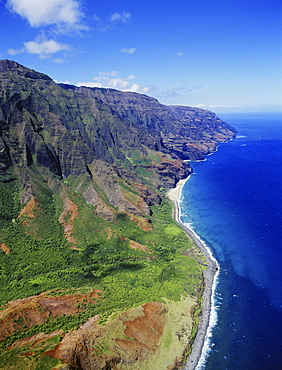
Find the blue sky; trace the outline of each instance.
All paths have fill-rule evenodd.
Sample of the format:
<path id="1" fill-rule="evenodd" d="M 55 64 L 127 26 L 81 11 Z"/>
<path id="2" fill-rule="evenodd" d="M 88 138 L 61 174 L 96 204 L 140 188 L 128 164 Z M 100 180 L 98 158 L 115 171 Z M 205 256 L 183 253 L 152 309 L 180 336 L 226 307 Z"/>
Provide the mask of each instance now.
<path id="1" fill-rule="evenodd" d="M 56 81 L 79 85 L 110 87 L 127 91 L 134 91 L 156 97 L 161 103 L 196 106 L 212 110 L 217 113 L 235 111 L 282 111 L 282 1 L 259 1 L 247 0 L 243 1 L 161 0 L 133 0 L 129 1 L 109 0 L 0 0 L 0 24 L 1 30 L 0 59 L 11 59 L 28 67 L 47 74 Z"/>

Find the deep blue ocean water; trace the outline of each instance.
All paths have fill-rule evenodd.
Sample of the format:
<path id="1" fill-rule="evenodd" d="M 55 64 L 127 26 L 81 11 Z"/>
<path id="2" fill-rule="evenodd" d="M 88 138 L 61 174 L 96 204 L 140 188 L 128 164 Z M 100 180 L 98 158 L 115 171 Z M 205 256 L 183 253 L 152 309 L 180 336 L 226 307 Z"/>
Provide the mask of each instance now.
<path id="1" fill-rule="evenodd" d="M 209 341 L 209 351 L 203 368 L 209 370 L 282 369 L 282 114 L 262 114 L 220 115 L 222 119 L 236 128 L 238 132 L 236 139 L 220 145 L 217 151 L 201 162 L 191 162 L 194 172 L 184 186 L 180 203 L 183 223 L 190 224 L 211 250 L 220 265 L 220 270 L 215 295 L 217 321 L 212 330 L 212 335 Z"/>

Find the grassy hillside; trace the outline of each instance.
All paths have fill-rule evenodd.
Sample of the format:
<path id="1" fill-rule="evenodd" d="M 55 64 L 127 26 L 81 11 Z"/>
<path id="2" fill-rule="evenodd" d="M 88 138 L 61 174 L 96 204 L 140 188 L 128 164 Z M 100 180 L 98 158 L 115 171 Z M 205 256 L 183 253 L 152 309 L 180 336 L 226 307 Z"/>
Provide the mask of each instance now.
<path id="1" fill-rule="evenodd" d="M 1 184 L 1 237 L 0 244 L 8 247 L 0 252 L 0 280 L 1 288 L 0 295 L 2 310 L 2 324 L 9 315 L 10 330 L 1 342 L 2 352 L 17 340 L 43 332 L 48 333 L 58 330 L 63 332 L 50 342 L 55 345 L 63 334 L 76 329 L 89 318 L 99 314 L 99 324 L 107 323 L 123 312 L 151 301 L 165 302 L 165 298 L 170 301 L 180 301 L 185 296 L 200 297 L 202 278 L 201 268 L 193 256 L 195 248 L 188 237 L 172 218 L 172 208 L 170 202 L 164 199 L 159 205 L 151 206 L 152 214 L 144 220 L 133 219 L 126 212 L 117 212 L 114 221 L 109 222 L 97 216 L 94 207 L 86 203 L 83 197 L 67 187 L 63 189 L 75 207 L 77 214 L 74 220 L 72 236 L 77 243 L 68 242 L 65 237 L 63 227 L 58 220 L 63 203 L 51 194 L 47 194 L 37 202 L 30 203 L 30 208 L 20 212 L 18 188 L 15 184 Z M 43 292 L 48 292 L 48 297 L 60 296 L 63 300 L 69 294 L 85 294 L 84 299 L 76 303 L 73 313 L 64 315 L 52 315 L 50 307 L 41 307 L 41 314 L 45 317 L 36 325 L 32 325 L 24 309 L 14 310 L 12 317 L 6 302 L 37 295 Z M 0 357 L 0 364 L 14 366 L 21 363 L 21 354 L 27 350 L 18 346 L 16 350 L 4 351 Z M 93 301 L 86 300 L 88 292 L 94 289 L 100 292 L 98 298 Z M 41 361 L 41 356 L 50 340 L 37 352 L 34 361 Z M 52 369 L 54 362 L 48 360 L 51 366 L 44 365 L 46 369 Z M 36 304 L 30 305 L 30 310 L 36 310 Z M 124 192 L 129 194 L 130 189 L 124 186 Z M 133 200 L 135 193 L 130 193 Z M 74 215 L 68 214 L 69 219 Z"/>
<path id="2" fill-rule="evenodd" d="M 204 264 L 198 250 L 172 217 L 172 205 L 165 196 L 167 190 L 191 174 L 192 168 L 182 159 L 200 159 L 215 149 L 218 144 L 234 137 L 236 131 L 211 112 L 189 107 L 169 107 L 148 96 L 108 89 L 86 88 L 56 84 L 50 77 L 6 60 L 0 62 L 0 346 L 0 369 L 117 369 L 180 368 L 191 346 L 201 312 L 201 300 Z"/>

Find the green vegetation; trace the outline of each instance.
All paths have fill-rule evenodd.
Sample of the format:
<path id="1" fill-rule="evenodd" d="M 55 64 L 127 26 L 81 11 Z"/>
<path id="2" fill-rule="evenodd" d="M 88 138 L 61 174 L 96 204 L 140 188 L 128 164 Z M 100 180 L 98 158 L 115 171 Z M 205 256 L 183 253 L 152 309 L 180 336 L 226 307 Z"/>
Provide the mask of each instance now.
<path id="1" fill-rule="evenodd" d="M 17 197 L 17 184 L 14 180 L 14 182 L 8 183 L 1 183 L 0 181 L 0 222 L 3 226 L 10 222 L 13 219 L 17 217 L 19 210 L 19 202 L 14 198 Z"/>
<path id="2" fill-rule="evenodd" d="M 199 301 L 204 264 L 190 239 L 172 218 L 172 206 L 168 199 L 157 205 L 165 195 L 166 189 L 173 186 L 178 179 L 187 176 L 191 170 L 180 158 L 200 159 L 219 142 L 235 136 L 235 131 L 210 112 L 191 108 L 165 106 L 147 96 L 106 89 L 78 89 L 70 86 L 61 87 L 46 76 L 7 60 L 0 63 L 1 77 L 0 111 L 1 115 L 0 203 L 0 309 L 2 314 L 5 333 L 15 331 L 0 344 L 1 350 L 21 338 L 60 329 L 65 332 L 75 329 L 89 318 L 99 314 L 101 323 L 109 322 L 126 310 L 150 301 L 172 300 L 177 305 L 185 295 L 188 300 Z M 48 292 L 54 296 L 96 290 L 101 292 L 95 303 L 88 299 L 76 301 L 58 317 L 51 308 L 39 305 L 35 307 L 40 320 L 35 322 L 16 305 L 15 312 L 5 318 L 7 302 Z M 14 348 L 0 354 L 0 363 L 7 369 L 47 369 L 61 366 L 43 355 L 45 339 L 41 345 L 27 345 L 24 350 Z M 178 340 L 168 335 L 165 345 Z M 102 345 L 96 352 L 103 352 L 107 349 Z M 67 297 L 61 299 L 61 303 L 67 304 Z M 200 311 L 200 307 L 195 312 L 195 320 Z M 31 327 L 32 322 L 43 323 Z M 170 358 L 176 355 L 171 349 Z M 173 311 L 179 321 L 178 311 Z"/>
<path id="3" fill-rule="evenodd" d="M 53 359 L 49 356 L 41 354 L 46 351 L 54 349 L 61 339 L 61 337 L 57 335 L 50 338 L 36 345 L 34 340 L 32 343 L 15 348 L 8 351 L 5 351 L 0 354 L 0 369 L 11 370 L 20 369 L 48 370 L 54 368 L 61 361 L 59 360 Z"/>
<path id="4" fill-rule="evenodd" d="M 16 186 L 1 184 L 3 199 L 8 199 L 9 207 L 3 201 L 1 210 L 8 210 L 1 215 L 6 221 L 1 223 L 1 240 L 10 248 L 11 254 L 5 254 L 0 250 L 0 301 L 2 306 L 9 301 L 38 294 L 48 290 L 56 291 L 63 289 L 91 287 L 102 291 L 102 299 L 95 304 L 84 305 L 85 310 L 74 316 L 62 316 L 26 330 L 23 324 L 22 330 L 14 333 L 2 343 L 2 349 L 19 338 L 41 332 L 48 332 L 61 328 L 66 332 L 77 327 L 91 317 L 97 314 L 101 315 L 100 323 L 106 321 L 113 312 L 120 312 L 152 300 L 162 301 L 163 296 L 173 300 L 179 300 L 182 294 L 196 295 L 201 278 L 201 272 L 199 266 L 194 258 L 182 255 L 182 251 L 192 248 L 192 242 L 172 218 L 171 205 L 168 200 L 164 200 L 161 205 L 152 206 L 153 215 L 148 218 L 153 229 L 144 231 L 124 213 L 118 213 L 115 222 L 108 222 L 95 215 L 94 208 L 88 205 L 82 197 L 69 189 L 68 195 L 78 208 L 78 215 L 75 223 L 73 235 L 79 242 L 79 250 L 72 250 L 64 237 L 62 226 L 57 222 L 58 209 L 62 205 L 51 196 L 40 199 L 41 205 L 33 221 L 44 222 L 44 218 L 48 217 L 49 224 L 54 225 L 52 234 L 42 227 L 37 230 L 36 236 L 27 233 L 22 223 L 27 217 L 15 217 L 15 210 L 19 209 Z M 151 253 L 129 248 L 129 239 L 148 247 Z"/>

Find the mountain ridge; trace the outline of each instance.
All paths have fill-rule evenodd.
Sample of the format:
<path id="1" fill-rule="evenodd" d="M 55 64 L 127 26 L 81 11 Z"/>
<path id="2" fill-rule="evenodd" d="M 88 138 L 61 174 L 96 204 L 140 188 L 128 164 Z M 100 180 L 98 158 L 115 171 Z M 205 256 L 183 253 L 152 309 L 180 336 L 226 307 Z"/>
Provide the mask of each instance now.
<path id="1" fill-rule="evenodd" d="M 156 358 L 162 358 L 162 368 L 169 366 L 181 367 L 197 327 L 203 282 L 203 268 L 199 260 L 199 251 L 172 218 L 172 207 L 166 197 L 166 191 L 193 171 L 186 159 L 202 159 L 216 148 L 219 143 L 232 139 L 237 132 L 211 112 L 184 106 L 166 106 L 145 95 L 111 89 L 79 87 L 56 83 L 48 76 L 11 61 L 0 61 L 0 282 L 1 325 L 5 324 L 6 336 L 1 342 L 0 364 L 27 368 L 25 353 L 31 353 L 28 366 L 46 362 L 67 369 L 149 368 L 158 364 Z M 152 332 L 142 329 L 142 321 L 152 324 Z M 157 333 L 150 348 L 145 347 L 152 333 Z M 90 299 L 91 291 L 95 291 L 95 299 Z"/>

